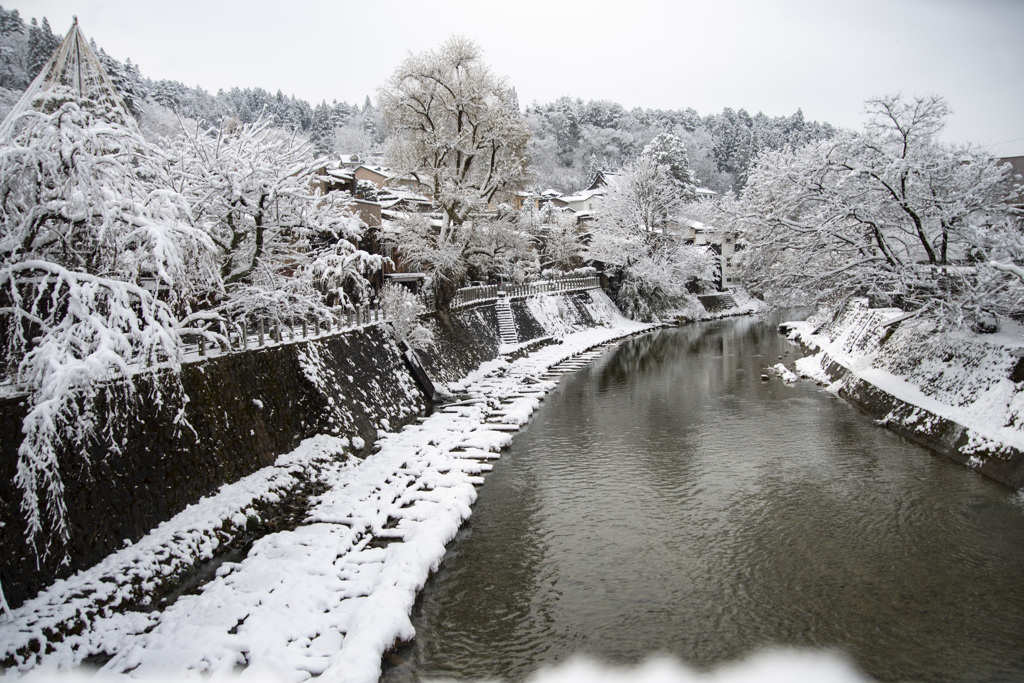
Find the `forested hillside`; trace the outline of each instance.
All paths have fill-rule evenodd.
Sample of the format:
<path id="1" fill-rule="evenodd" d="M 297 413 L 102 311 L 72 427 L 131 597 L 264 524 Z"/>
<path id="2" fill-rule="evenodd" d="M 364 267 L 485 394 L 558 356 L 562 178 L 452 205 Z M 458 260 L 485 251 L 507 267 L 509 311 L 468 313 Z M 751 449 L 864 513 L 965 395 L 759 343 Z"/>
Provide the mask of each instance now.
<path id="1" fill-rule="evenodd" d="M 793 115 L 770 117 L 760 112 L 752 116 L 744 109 L 725 108 L 722 112 L 703 116 L 691 108 L 675 110 L 626 109 L 615 102 L 561 98 L 551 104 L 530 104 L 523 115 L 532 134 L 530 150 L 534 190 L 552 187 L 568 193 L 586 187 L 596 169 L 615 170 L 634 160 L 658 133 L 672 133 L 684 141 L 697 183 L 721 193 L 740 190 L 745 185 L 751 165 L 761 151 L 794 148 L 835 135 L 836 129 L 827 123 L 807 121 L 799 109 Z M 106 69 L 145 131 L 159 115 L 148 102 L 165 106 L 180 116 L 215 126 L 227 115 L 249 124 L 265 115 L 273 126 L 303 134 L 320 154 L 382 154 L 385 133 L 377 110 L 368 95 L 362 106 L 337 101 L 313 105 L 277 90 L 275 94 L 261 88 L 232 88 L 215 94 L 171 80 L 155 81 L 144 77 L 129 58 L 123 63 L 96 49 Z M 17 11 L 0 8 L 0 115 L 4 115 L 60 42 L 46 19 L 25 21 Z"/>
<path id="2" fill-rule="evenodd" d="M 762 113 L 752 116 L 742 109 L 725 108 L 721 113 L 702 116 L 691 108 L 680 110 L 624 109 L 620 104 L 604 101 L 585 102 L 564 97 L 551 104 L 530 106 L 526 112 L 527 121 L 534 134 L 532 150 L 533 165 L 540 184 L 572 191 L 584 185 L 596 169 L 614 170 L 636 159 L 647 144 L 659 133 L 672 133 L 685 142 L 691 167 L 699 184 L 721 193 L 739 190 L 745 185 L 751 163 L 761 151 L 798 147 L 806 143 L 832 137 L 837 131 L 832 125 L 805 120 L 800 109 L 790 116 L 768 117 Z"/>
<path id="3" fill-rule="evenodd" d="M 364 153 L 380 147 L 383 141 L 377 123 L 377 114 L 368 96 L 363 107 L 342 102 L 322 103 L 315 106 L 304 100 L 285 95 L 282 90 L 272 93 L 262 88 L 233 88 L 212 94 L 197 86 L 193 88 L 174 80 L 154 80 L 144 77 L 130 59 L 120 63 L 94 44 L 93 48 L 130 109 L 146 131 L 146 115 L 158 116 L 147 103 L 162 105 L 180 116 L 208 125 L 216 125 L 225 117 L 233 117 L 248 125 L 265 116 L 274 127 L 299 132 L 308 137 L 318 152 Z M 0 8 L 0 115 L 5 116 L 22 91 L 37 74 L 59 44 L 62 37 L 54 34 L 47 19 L 25 21 L 17 11 Z"/>

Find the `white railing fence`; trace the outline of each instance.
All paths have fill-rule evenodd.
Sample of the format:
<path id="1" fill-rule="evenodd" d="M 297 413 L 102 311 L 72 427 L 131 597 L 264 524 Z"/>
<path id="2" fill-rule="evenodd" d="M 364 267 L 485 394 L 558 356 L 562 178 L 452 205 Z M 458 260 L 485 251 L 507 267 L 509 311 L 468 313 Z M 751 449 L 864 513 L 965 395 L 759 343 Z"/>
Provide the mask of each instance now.
<path id="1" fill-rule="evenodd" d="M 268 318 L 258 318 L 250 325 L 243 321 L 234 325 L 226 332 L 206 334 L 199 332 L 186 332 L 181 335 L 187 340 L 184 349 L 185 356 L 196 355 L 202 357 L 210 354 L 238 352 L 274 344 L 292 343 L 326 335 L 363 327 L 381 322 L 384 318 L 383 311 L 377 306 L 365 305 L 352 309 L 337 308 L 327 317 L 299 316 L 276 320 Z"/>
<path id="2" fill-rule="evenodd" d="M 601 288 L 600 276 L 593 275 L 581 277 L 568 277 L 521 284 L 505 286 L 508 298 L 516 298 L 532 296 L 547 293 L 558 293 Z"/>
<path id="3" fill-rule="evenodd" d="M 184 350 L 186 357 L 203 357 L 238 352 L 253 348 L 296 342 L 376 324 L 385 320 L 383 312 L 378 306 L 365 305 L 352 310 L 338 308 L 327 318 L 297 316 L 279 321 L 260 318 L 250 326 L 243 322 L 224 332 L 209 334 L 197 333 L 184 333 L 187 340 Z M 549 293 L 559 293 L 601 288 L 600 276 L 593 276 L 555 278 L 524 284 L 490 285 L 462 288 L 458 290 L 451 304 L 452 308 L 458 308 L 479 302 L 496 299 L 501 296 L 520 298 Z M 429 312 L 433 309 L 433 301 L 424 297 L 420 297 Z"/>
<path id="4" fill-rule="evenodd" d="M 457 291 L 451 302 L 451 308 L 457 308 L 483 301 L 496 299 L 501 296 L 507 296 L 511 298 L 519 298 L 548 293 L 579 291 L 601 288 L 601 284 L 599 275 L 553 278 L 522 284 L 486 285 L 462 288 Z M 430 297 L 423 295 L 420 299 L 429 311 L 434 309 L 433 301 Z"/>

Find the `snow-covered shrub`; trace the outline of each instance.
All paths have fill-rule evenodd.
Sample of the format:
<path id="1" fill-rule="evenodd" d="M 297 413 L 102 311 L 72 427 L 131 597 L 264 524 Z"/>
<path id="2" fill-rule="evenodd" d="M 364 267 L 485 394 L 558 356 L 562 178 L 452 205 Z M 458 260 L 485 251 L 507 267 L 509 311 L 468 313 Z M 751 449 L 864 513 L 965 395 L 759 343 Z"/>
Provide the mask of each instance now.
<path id="1" fill-rule="evenodd" d="M 423 349 L 432 345 L 434 341 L 432 332 L 420 322 L 419 317 L 425 310 L 423 305 L 412 292 L 403 286 L 388 282 L 381 290 L 379 296 L 379 303 L 389 327 L 396 341 L 408 343 L 411 347 Z"/>
<path id="2" fill-rule="evenodd" d="M 85 454 L 85 445 L 98 437 L 97 425 L 117 423 L 117 414 L 103 420 L 92 412 L 97 394 L 134 390 L 128 375 L 137 369 L 161 368 L 163 381 L 152 381 L 153 401 L 180 396 L 178 378 L 180 319 L 190 315 L 193 302 L 218 289 L 219 280 L 211 258 L 212 244 L 202 232 L 192 228 L 188 204 L 171 188 L 162 154 L 145 141 L 130 122 L 99 104 L 59 87 L 39 95 L 32 109 L 19 114 L 0 146 L 0 310 L 5 371 L 9 381 L 28 394 L 28 414 L 24 422 L 16 476 L 31 543 L 37 554 L 61 549 L 68 537 L 58 456 L 66 448 Z M 118 401 L 106 401 L 116 412 Z"/>
<path id="3" fill-rule="evenodd" d="M 650 156 L 642 156 L 635 164 L 627 166 L 616 183 L 600 202 L 597 219 L 593 223 L 591 239 L 584 253 L 586 258 L 604 265 L 604 272 L 608 275 L 612 298 L 622 311 L 633 319 L 651 321 L 664 314 L 686 306 L 692 297 L 688 290 L 690 286 L 707 287 L 714 278 L 715 257 L 703 248 L 683 244 L 680 235 L 673 233 L 672 218 L 679 215 L 685 195 L 666 167 Z"/>
<path id="4" fill-rule="evenodd" d="M 311 148 L 294 136 L 270 127 L 267 119 L 250 124 L 230 123 L 219 129 L 182 133 L 174 145 L 177 161 L 173 169 L 173 180 L 192 204 L 196 221 L 215 246 L 220 276 L 225 286 L 225 296 L 215 302 L 217 311 L 232 322 L 268 318 L 279 323 L 288 318 L 300 316 L 325 318 L 329 313 L 327 305 L 358 305 L 367 302 L 370 290 L 366 275 L 381 269 L 385 259 L 356 248 L 367 226 L 350 212 L 351 195 L 334 192 L 325 197 L 313 194 L 310 183 L 314 168 L 321 163 L 313 158 Z"/>
<path id="5" fill-rule="evenodd" d="M 436 307 L 443 309 L 448 307 L 456 292 L 466 278 L 468 265 L 463 253 L 468 243 L 467 232 L 460 226 L 451 226 L 446 230 L 439 230 L 425 214 L 406 214 L 399 223 L 386 226 L 384 240 L 398 252 L 405 264 L 428 275 L 427 287 L 433 294 Z"/>
<path id="6" fill-rule="evenodd" d="M 537 250 L 540 255 L 541 267 L 545 272 L 550 269 L 565 271 L 579 266 L 582 262 L 581 254 L 584 249 L 583 237 L 577 225 L 575 215 L 571 212 L 559 212 L 547 211 L 548 216 L 544 223 L 537 228 Z M 549 202 L 544 208 L 551 207 Z"/>
<path id="7" fill-rule="evenodd" d="M 615 226 L 607 226 L 596 230 L 588 251 L 589 258 L 602 262 L 609 278 L 610 294 L 623 313 L 635 320 L 652 321 L 667 313 L 686 308 L 692 298 L 689 288 L 695 283 L 700 289 L 709 287 L 714 276 L 715 256 L 704 248 L 678 243 L 675 238 L 635 231 Z"/>

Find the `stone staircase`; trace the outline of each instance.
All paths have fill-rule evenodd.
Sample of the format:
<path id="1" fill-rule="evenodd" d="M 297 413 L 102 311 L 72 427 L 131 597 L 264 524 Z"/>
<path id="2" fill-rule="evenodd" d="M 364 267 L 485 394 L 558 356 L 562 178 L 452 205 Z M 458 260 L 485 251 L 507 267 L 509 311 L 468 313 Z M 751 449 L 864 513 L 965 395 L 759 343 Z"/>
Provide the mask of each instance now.
<path id="1" fill-rule="evenodd" d="M 499 334 L 502 344 L 514 344 L 518 343 L 518 335 L 509 299 L 506 295 L 502 294 L 496 299 L 496 308 Z"/>
<path id="2" fill-rule="evenodd" d="M 723 292 L 715 294 L 698 296 L 698 299 L 706 310 L 711 313 L 717 313 L 727 310 L 736 306 L 736 302 L 731 294 L 727 292 Z"/>

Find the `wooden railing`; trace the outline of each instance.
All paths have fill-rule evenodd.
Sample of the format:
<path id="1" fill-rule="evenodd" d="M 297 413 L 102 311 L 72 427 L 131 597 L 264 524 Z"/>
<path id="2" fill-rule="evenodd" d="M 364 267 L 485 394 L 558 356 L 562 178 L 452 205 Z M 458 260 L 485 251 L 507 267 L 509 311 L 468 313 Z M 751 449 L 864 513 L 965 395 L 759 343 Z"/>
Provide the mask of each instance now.
<path id="1" fill-rule="evenodd" d="M 566 292 L 600 288 L 600 277 L 595 276 L 553 278 L 530 283 L 520 284 L 490 285 L 462 288 L 458 290 L 451 304 L 452 308 L 460 307 L 481 301 L 495 299 L 503 295 L 512 298 L 519 298 L 554 292 Z M 433 308 L 429 303 L 427 308 Z"/>
<path id="2" fill-rule="evenodd" d="M 321 318 L 296 316 L 279 322 L 268 319 L 258 319 L 250 326 L 243 322 L 228 330 L 213 334 L 187 333 L 183 335 L 188 341 L 183 349 L 187 357 L 199 357 L 244 351 L 248 349 L 295 342 L 375 324 L 384 321 L 383 312 L 377 307 L 365 305 L 354 310 L 337 309 L 329 316 Z M 556 278 L 516 285 L 490 285 L 462 288 L 457 291 L 451 306 L 457 308 L 503 296 L 520 298 L 542 294 L 578 291 L 600 288 L 600 277 L 594 276 Z M 433 309 L 432 301 L 422 300 L 429 311 Z"/>
<path id="3" fill-rule="evenodd" d="M 506 293 L 509 298 L 516 298 L 532 296 L 545 293 L 578 291 L 601 288 L 600 277 L 594 276 L 560 278 L 516 285 L 506 285 Z"/>
<path id="4" fill-rule="evenodd" d="M 304 316 L 289 317 L 281 321 L 259 318 L 250 326 L 244 321 L 234 325 L 225 334 L 224 330 L 207 335 L 186 332 L 181 336 L 191 340 L 184 345 L 185 355 L 205 357 L 209 354 L 240 352 L 252 348 L 257 348 L 273 344 L 291 343 L 379 323 L 385 318 L 379 307 L 364 306 L 348 310 L 338 308 L 326 317 Z"/>

